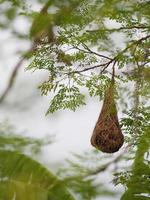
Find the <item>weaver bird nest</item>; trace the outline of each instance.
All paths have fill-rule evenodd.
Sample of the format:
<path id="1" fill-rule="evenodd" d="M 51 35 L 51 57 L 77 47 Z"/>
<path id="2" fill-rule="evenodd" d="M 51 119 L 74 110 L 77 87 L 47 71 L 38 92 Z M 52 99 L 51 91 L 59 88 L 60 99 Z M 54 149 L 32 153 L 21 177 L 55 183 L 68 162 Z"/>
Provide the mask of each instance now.
<path id="1" fill-rule="evenodd" d="M 122 146 L 124 141 L 124 137 L 121 131 L 120 125 L 119 124 L 117 112 L 116 105 L 114 98 L 114 85 L 113 83 L 105 93 L 105 96 L 101 112 L 100 113 L 98 120 L 96 123 L 91 139 L 91 144 L 95 147 L 103 152 L 109 153 L 113 153 L 119 150 L 121 146 Z"/>

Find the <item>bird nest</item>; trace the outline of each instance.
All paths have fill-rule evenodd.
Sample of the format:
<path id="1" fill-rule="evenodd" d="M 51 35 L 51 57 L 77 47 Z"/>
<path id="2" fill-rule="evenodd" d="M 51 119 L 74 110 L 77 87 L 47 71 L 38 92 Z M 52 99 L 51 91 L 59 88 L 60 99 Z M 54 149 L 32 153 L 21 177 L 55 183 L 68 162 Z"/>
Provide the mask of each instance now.
<path id="1" fill-rule="evenodd" d="M 91 139 L 91 144 L 95 147 L 103 152 L 109 153 L 113 153 L 119 150 L 121 146 L 122 146 L 124 141 L 124 137 L 123 135 L 119 124 L 117 111 L 116 104 L 114 98 L 114 84 L 112 84 L 105 93 L 105 96 L 102 108 L 97 122 L 96 123 Z"/>

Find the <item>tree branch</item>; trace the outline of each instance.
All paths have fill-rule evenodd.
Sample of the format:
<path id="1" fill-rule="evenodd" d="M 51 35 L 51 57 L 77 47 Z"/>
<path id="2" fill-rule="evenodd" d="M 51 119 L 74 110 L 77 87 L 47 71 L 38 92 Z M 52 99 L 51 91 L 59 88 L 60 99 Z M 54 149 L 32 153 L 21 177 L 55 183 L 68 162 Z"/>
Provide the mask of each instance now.
<path id="1" fill-rule="evenodd" d="M 134 26 L 124 27 L 109 29 L 102 29 L 88 30 L 85 32 L 97 32 L 101 30 L 107 32 L 112 32 L 124 30 L 137 29 L 149 29 L 150 27 L 150 26 L 144 26 L 140 25 L 142 26 Z"/>
<path id="2" fill-rule="evenodd" d="M 14 68 L 11 75 L 10 76 L 7 87 L 6 88 L 0 97 L 0 103 L 2 103 L 6 97 L 13 86 L 19 70 L 23 63 L 27 57 L 28 53 L 29 54 L 34 50 L 35 46 L 34 44 L 20 59 Z"/>
<path id="3" fill-rule="evenodd" d="M 36 43 L 35 41 L 34 41 L 31 47 L 20 59 L 14 68 L 12 73 L 9 79 L 8 84 L 6 88 L 0 97 L 0 103 L 2 103 L 6 97 L 13 86 L 19 70 L 21 67 L 26 58 L 27 58 L 28 54 L 30 54 L 34 49 L 35 51 Z M 40 12 L 41 13 L 46 12 L 51 4 L 52 4 L 52 1 L 50 0 L 48 0 L 44 6 L 42 8 Z"/>
<path id="4" fill-rule="evenodd" d="M 82 174 L 79 176 L 74 175 L 70 177 L 66 177 L 63 181 L 65 182 L 66 181 L 75 180 L 77 178 L 84 179 L 85 177 L 85 179 L 91 176 L 94 176 L 102 172 L 103 172 L 109 168 L 107 167 L 109 167 L 114 164 L 118 163 L 118 161 L 122 158 L 123 154 L 127 153 L 129 149 L 131 146 L 131 144 L 128 144 L 122 151 L 122 152 L 113 159 L 102 165 L 96 169 L 92 170 L 88 170 L 83 174 Z"/>
<path id="5" fill-rule="evenodd" d="M 74 46 L 74 48 L 85 53 L 91 53 L 100 57 L 105 58 L 109 60 L 111 60 L 111 58 L 107 56 L 100 54 L 91 50 L 90 48 L 86 47 L 87 51 L 76 46 Z"/>
<path id="6" fill-rule="evenodd" d="M 107 59 L 112 60 L 110 57 L 100 54 L 91 50 L 85 43 L 81 42 L 84 47 L 88 52 L 89 53 L 95 54 L 96 55 L 100 57 L 106 58 Z"/>
<path id="7" fill-rule="evenodd" d="M 138 40 L 135 41 L 129 45 L 121 51 L 113 58 L 109 58 L 110 61 L 105 63 L 100 64 L 95 66 L 90 67 L 80 70 L 73 71 L 69 73 L 67 73 L 68 75 L 76 73 L 79 73 L 91 70 L 97 68 L 101 67 L 105 66 L 104 67 L 101 72 L 101 73 L 105 71 L 105 70 L 109 65 L 115 61 L 116 64 L 118 57 L 124 53 L 134 45 L 136 45 L 134 44 L 138 45 L 143 41 L 149 38 L 150 38 L 150 35 L 146 35 L 148 36 L 143 37 Z M 78 46 L 77 48 L 79 49 Z"/>
<path id="8" fill-rule="evenodd" d="M 111 165 L 118 162 L 122 157 L 123 154 L 127 152 L 128 152 L 128 150 L 131 146 L 131 144 L 130 144 L 126 146 L 120 154 L 110 161 L 96 169 L 96 170 L 90 172 L 87 176 L 92 176 L 104 171 Z"/>

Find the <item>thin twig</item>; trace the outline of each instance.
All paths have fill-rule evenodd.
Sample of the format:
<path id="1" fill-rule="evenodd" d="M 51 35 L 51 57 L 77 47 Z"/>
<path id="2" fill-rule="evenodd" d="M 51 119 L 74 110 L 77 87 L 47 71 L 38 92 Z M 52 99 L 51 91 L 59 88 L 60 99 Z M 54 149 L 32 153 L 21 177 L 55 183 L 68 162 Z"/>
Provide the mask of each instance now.
<path id="1" fill-rule="evenodd" d="M 104 67 L 101 72 L 102 74 L 108 66 L 115 61 L 115 64 L 119 56 L 123 54 L 124 53 L 134 45 L 138 45 L 143 41 L 149 38 L 150 38 L 150 35 L 146 35 L 148 36 L 143 37 L 138 40 L 135 41 L 129 45 L 121 51 L 113 58 L 108 62 L 104 63 L 94 66 L 90 67 L 80 70 L 76 71 L 78 70 L 70 72 L 69 74 L 78 73 L 79 73 L 91 70 L 97 68 L 101 67 L 105 66 Z"/>
<path id="2" fill-rule="evenodd" d="M 122 157 L 122 153 L 120 154 L 112 160 L 105 164 L 101 166 L 94 171 L 92 171 L 92 172 L 88 174 L 88 176 L 92 176 L 104 171 L 109 167 L 111 166 L 109 165 L 111 165 L 118 162 Z"/>
<path id="3" fill-rule="evenodd" d="M 82 41 L 82 44 L 87 51 L 88 49 L 88 52 L 96 55 L 100 57 L 106 58 L 107 59 L 111 60 L 113 59 L 106 56 L 93 51 L 84 43 Z"/>
<path id="4" fill-rule="evenodd" d="M 105 58 L 109 60 L 111 60 L 111 58 L 106 56 L 93 51 L 89 48 L 87 50 L 89 51 L 87 51 L 76 46 L 73 47 L 78 50 L 88 54 L 91 53 L 98 56 L 99 57 Z"/>
<path id="5" fill-rule="evenodd" d="M 134 26 L 124 27 L 109 29 L 102 29 L 88 30 L 85 32 L 93 32 L 104 31 L 108 32 L 119 31 L 124 30 L 137 29 L 149 29 L 150 27 L 150 26 L 144 26 L 140 25 L 142 26 Z"/>
<path id="6" fill-rule="evenodd" d="M 82 179 L 86 178 L 91 177 L 89 176 L 94 176 L 102 172 L 103 172 L 109 168 L 107 167 L 109 167 L 114 164 L 118 163 L 118 162 L 127 151 L 128 153 L 128 151 L 131 146 L 131 144 L 128 144 L 122 151 L 122 152 L 113 159 L 102 165 L 96 169 L 92 170 L 89 171 L 88 169 L 87 172 L 85 174 L 78 176 L 74 175 L 70 177 L 67 177 L 63 180 L 64 182 L 67 181 L 75 180 L 77 178 L 81 178 L 79 179 L 84 178 Z"/>
<path id="7" fill-rule="evenodd" d="M 9 79 L 8 84 L 6 88 L 0 97 L 0 103 L 2 103 L 10 91 L 13 86 L 19 70 L 21 67 L 26 58 L 27 58 L 28 54 L 29 54 L 34 50 L 36 46 L 36 42 L 34 41 L 31 47 L 20 59 L 14 68 L 14 69 Z M 44 6 L 42 8 L 40 12 L 43 13 L 41 12 L 46 12 L 51 4 L 52 3 L 51 0 L 48 0 Z"/>
<path id="8" fill-rule="evenodd" d="M 19 70 L 23 63 L 27 57 L 28 53 L 29 54 L 34 50 L 35 46 L 36 45 L 32 45 L 32 46 L 20 59 L 14 68 L 11 75 L 10 76 L 7 87 L 6 88 L 0 97 L 0 103 L 2 103 L 6 97 L 13 86 Z"/>
<path id="9" fill-rule="evenodd" d="M 120 154 L 110 161 L 96 169 L 96 170 L 90 172 L 87 176 L 92 176 L 104 171 L 113 164 L 118 162 L 122 157 L 124 153 L 128 152 L 128 150 L 131 146 L 131 144 L 130 144 L 126 146 Z"/>
<path id="10" fill-rule="evenodd" d="M 95 69 L 100 67 L 105 66 L 105 70 L 109 65 L 110 64 L 114 61 L 112 60 L 110 61 L 109 62 L 97 65 L 83 69 L 82 70 L 74 71 L 70 72 L 69 74 L 75 73 L 79 73 L 91 70 L 91 69 Z"/>
<path id="11" fill-rule="evenodd" d="M 117 56 L 114 57 L 114 59 L 116 59 L 121 55 L 124 53 L 133 46 L 136 45 L 138 46 L 141 42 L 148 39 L 149 37 L 150 39 L 150 35 L 147 35 L 147 36 L 140 38 L 140 39 L 135 41 L 129 45 L 120 52 L 119 52 Z"/>

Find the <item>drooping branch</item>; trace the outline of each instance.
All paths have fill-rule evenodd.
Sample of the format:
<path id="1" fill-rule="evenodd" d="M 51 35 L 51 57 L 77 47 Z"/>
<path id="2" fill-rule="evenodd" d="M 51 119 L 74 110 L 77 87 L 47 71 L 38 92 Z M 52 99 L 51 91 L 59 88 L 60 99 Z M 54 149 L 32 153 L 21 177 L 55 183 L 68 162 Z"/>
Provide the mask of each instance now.
<path id="1" fill-rule="evenodd" d="M 16 78 L 18 74 L 18 72 L 21 67 L 23 63 L 26 59 L 29 54 L 32 53 L 33 49 L 34 51 L 36 47 L 36 42 L 34 41 L 32 45 L 31 46 L 31 47 L 20 59 L 16 65 L 15 65 L 11 75 L 10 76 L 9 81 L 8 79 L 8 84 L 5 89 L 1 96 L 0 97 L 0 103 L 2 103 L 12 88 L 16 79 Z M 42 8 L 40 12 L 41 13 L 46 12 L 51 4 L 52 4 L 52 1 L 50 0 L 48 0 L 44 6 Z"/>
<path id="2" fill-rule="evenodd" d="M 4 91 L 0 97 L 0 103 L 2 103 L 12 88 L 16 79 L 16 78 L 18 74 L 18 72 L 26 58 L 27 58 L 27 54 L 28 55 L 34 50 L 35 46 L 34 44 L 27 52 L 23 55 L 15 66 L 12 72 L 8 81 L 8 83 Z"/>

